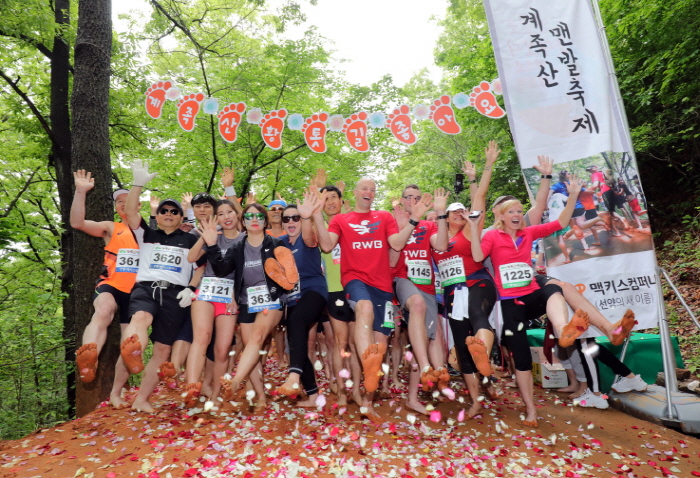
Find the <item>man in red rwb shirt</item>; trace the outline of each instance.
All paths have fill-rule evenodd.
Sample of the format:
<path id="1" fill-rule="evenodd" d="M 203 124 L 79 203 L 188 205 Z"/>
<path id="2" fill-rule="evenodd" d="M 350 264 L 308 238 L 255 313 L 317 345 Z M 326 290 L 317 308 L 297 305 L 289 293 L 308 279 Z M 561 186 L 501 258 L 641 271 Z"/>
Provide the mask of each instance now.
<path id="1" fill-rule="evenodd" d="M 444 369 L 444 377 L 449 376 L 445 366 L 444 348 L 437 333 L 438 323 L 438 313 L 431 259 L 431 249 L 443 251 L 447 248 L 446 201 L 448 194 L 442 188 L 435 191 L 434 206 L 438 215 L 437 223 L 423 220 L 415 228 L 402 252 L 391 251 L 392 271 L 394 279 L 394 290 L 402 308 L 408 312 L 405 316 L 408 327 L 409 340 L 419 368 L 414 376 L 412 367 L 409 384 L 409 395 L 407 406 L 425 414 L 424 406 L 417 400 L 418 371 L 420 371 L 420 379 L 426 391 L 438 383 L 439 370 Z M 419 186 L 411 184 L 405 187 L 401 199 L 401 208 L 395 208 L 395 215 L 400 227 L 406 223 L 416 203 L 423 199 Z M 427 351 L 431 349 L 432 364 Z"/>
<path id="2" fill-rule="evenodd" d="M 394 218 L 389 212 L 371 210 L 376 193 L 376 185 L 373 179 L 362 178 L 355 187 L 355 208 L 351 213 L 335 215 L 326 229 L 320 208 L 314 211 L 314 222 L 318 232 L 320 247 L 328 253 L 339 243 L 344 254 L 341 263 L 341 280 L 348 299 L 355 310 L 356 322 L 354 338 L 358 354 L 362 353 L 361 360 L 364 376 L 364 383 L 368 394 L 361 405 L 367 409 L 365 415 L 375 422 L 380 422 L 381 418 L 372 409 L 372 396 L 378 385 L 380 369 L 393 323 L 391 305 L 392 297 L 392 278 L 389 268 L 389 248 L 399 251 L 405 246 L 419 220 L 432 205 L 432 196 L 426 195 L 415 206 L 408 223 L 400 231 Z"/>

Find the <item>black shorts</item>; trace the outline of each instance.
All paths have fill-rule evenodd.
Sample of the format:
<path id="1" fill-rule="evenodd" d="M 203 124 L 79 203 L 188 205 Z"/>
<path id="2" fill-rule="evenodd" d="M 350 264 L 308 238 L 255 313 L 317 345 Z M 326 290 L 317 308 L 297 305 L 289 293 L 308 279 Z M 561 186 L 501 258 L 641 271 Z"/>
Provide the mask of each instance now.
<path id="1" fill-rule="evenodd" d="M 585 211 L 585 219 L 588 220 L 594 219 L 599 216 L 596 210 L 597 209 L 590 209 Z"/>
<path id="2" fill-rule="evenodd" d="M 256 318 L 257 312 L 249 312 L 247 304 L 239 304 L 238 323 L 241 324 L 250 324 L 254 323 Z"/>
<path id="3" fill-rule="evenodd" d="M 575 208 L 572 214 L 572 220 L 573 218 L 577 218 L 585 215 L 585 209 L 583 208 Z"/>
<path id="4" fill-rule="evenodd" d="M 191 344 L 193 341 L 193 327 L 191 318 L 191 314 L 190 316 L 189 312 L 187 318 L 183 322 L 177 335 L 174 341 L 183 341 L 187 342 Z M 188 312 L 191 308 L 187 308 Z"/>
<path id="5" fill-rule="evenodd" d="M 153 317 L 152 329 L 150 337 L 152 341 L 167 345 L 172 346 L 181 330 L 182 325 L 189 317 L 190 311 L 189 307 L 183 308 L 179 306 L 178 294 L 185 287 L 177 286 L 171 286 L 164 289 L 152 288 L 150 282 L 140 283 L 135 284 L 131 294 L 131 298 L 129 306 L 129 317 L 133 316 L 137 312 L 142 311 L 150 313 Z"/>
<path id="6" fill-rule="evenodd" d="M 129 306 L 131 294 L 119 290 L 108 284 L 102 284 L 95 289 L 95 293 L 93 299 L 94 301 L 101 293 L 108 293 L 112 295 L 118 307 L 118 311 L 120 324 L 128 324 L 130 321 Z"/>
<path id="7" fill-rule="evenodd" d="M 328 296 L 327 311 L 329 316 L 337 320 L 345 322 L 355 322 L 355 315 L 347 299 L 344 291 L 338 291 L 336 292 L 329 292 Z"/>

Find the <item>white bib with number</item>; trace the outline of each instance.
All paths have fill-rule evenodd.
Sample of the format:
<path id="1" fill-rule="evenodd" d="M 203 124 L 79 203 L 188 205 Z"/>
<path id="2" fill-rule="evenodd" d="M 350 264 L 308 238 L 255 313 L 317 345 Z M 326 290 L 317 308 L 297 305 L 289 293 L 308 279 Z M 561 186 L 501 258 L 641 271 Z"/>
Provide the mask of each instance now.
<path id="1" fill-rule="evenodd" d="M 437 265 L 441 276 L 441 281 L 443 288 L 452 284 L 464 282 L 466 281 L 465 271 L 463 261 L 461 257 L 454 257 L 441 262 Z"/>
<path id="2" fill-rule="evenodd" d="M 201 300 L 211 302 L 225 303 L 227 304 L 232 302 L 232 295 L 234 288 L 234 282 L 232 279 L 228 279 L 215 277 L 204 277 L 201 282 L 198 295 L 197 296 L 197 300 Z"/>
<path id="3" fill-rule="evenodd" d="M 341 249 L 339 244 L 335 244 L 337 245 L 332 249 L 331 254 L 332 259 L 334 264 L 340 264 L 341 256 Z"/>
<path id="4" fill-rule="evenodd" d="M 414 284 L 431 284 L 431 280 L 432 276 L 430 263 L 426 260 L 410 260 L 406 259 L 405 261 L 408 271 L 408 277 Z"/>
<path id="5" fill-rule="evenodd" d="M 395 328 L 395 324 L 393 318 L 393 305 L 391 301 L 387 301 L 385 305 L 384 317 L 384 321 L 382 326 L 386 328 L 393 329 Z"/>
<path id="6" fill-rule="evenodd" d="M 124 248 L 119 250 L 117 257 L 116 266 L 116 272 L 137 273 L 139 264 L 139 249 L 128 249 Z"/>
<path id="7" fill-rule="evenodd" d="M 522 263 L 514 263 L 501 265 L 499 268 L 499 272 L 502 286 L 505 289 L 528 286 L 531 283 L 534 276 L 533 269 L 529 264 L 520 262 Z"/>
<path id="8" fill-rule="evenodd" d="M 299 299 L 301 295 L 301 290 L 300 283 L 301 285 L 301 280 L 302 279 L 298 280 L 294 287 L 290 292 L 288 298 L 290 301 L 294 301 L 299 300 Z"/>
<path id="9" fill-rule="evenodd" d="M 172 271 L 178 273 L 182 272 L 182 268 L 185 261 L 185 251 L 187 250 L 178 247 L 161 245 L 154 245 L 151 254 L 149 262 L 149 268 L 163 270 Z"/>
<path id="10" fill-rule="evenodd" d="M 281 307 L 279 300 L 272 300 L 266 285 L 247 287 L 248 307 L 249 312 L 258 312 L 267 309 L 280 309 Z"/>

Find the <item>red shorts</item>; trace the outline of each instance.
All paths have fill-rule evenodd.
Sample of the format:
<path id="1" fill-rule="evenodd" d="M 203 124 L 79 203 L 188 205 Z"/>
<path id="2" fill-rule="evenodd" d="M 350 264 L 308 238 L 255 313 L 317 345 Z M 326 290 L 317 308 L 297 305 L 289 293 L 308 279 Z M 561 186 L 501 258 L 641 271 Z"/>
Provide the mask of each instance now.
<path id="1" fill-rule="evenodd" d="M 229 304 L 218 302 L 208 302 L 213 305 L 214 309 L 214 317 L 221 315 L 232 315 L 227 310 Z M 197 289 L 195 293 L 199 296 L 199 289 Z"/>
<path id="2" fill-rule="evenodd" d="M 637 198 L 630 200 L 629 203 L 631 210 L 635 212 L 640 212 L 641 210 L 641 208 L 639 202 Z"/>

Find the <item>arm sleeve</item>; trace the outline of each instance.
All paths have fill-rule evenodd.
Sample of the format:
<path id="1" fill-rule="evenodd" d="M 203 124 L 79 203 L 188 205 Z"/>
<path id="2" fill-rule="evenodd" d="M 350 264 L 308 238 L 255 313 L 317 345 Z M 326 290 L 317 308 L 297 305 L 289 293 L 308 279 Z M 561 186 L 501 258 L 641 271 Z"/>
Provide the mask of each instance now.
<path id="1" fill-rule="evenodd" d="M 562 229 L 561 224 L 556 220 L 545 224 L 530 226 L 527 228 L 529 233 L 533 239 L 537 239 L 545 237 L 553 233 Z"/>
<path id="2" fill-rule="evenodd" d="M 484 255 L 484 258 L 488 257 L 491 253 L 493 245 L 494 231 L 489 231 L 482 237 L 481 244 L 482 251 Z"/>
<path id="3" fill-rule="evenodd" d="M 399 233 L 399 228 L 395 218 L 389 213 L 387 211 L 382 219 L 387 221 L 387 237 L 394 235 Z"/>
<path id="4" fill-rule="evenodd" d="M 328 232 L 329 232 L 333 233 L 339 236 L 341 235 L 341 231 L 337 220 L 336 219 L 337 216 L 334 216 L 331 220 L 328 226 Z"/>
<path id="5" fill-rule="evenodd" d="M 235 263 L 234 254 L 235 246 L 228 249 L 225 256 L 222 256 L 220 246 L 217 244 L 213 246 L 210 246 L 207 252 L 208 261 L 211 265 L 214 272 L 218 277 L 225 277 L 235 270 Z"/>

